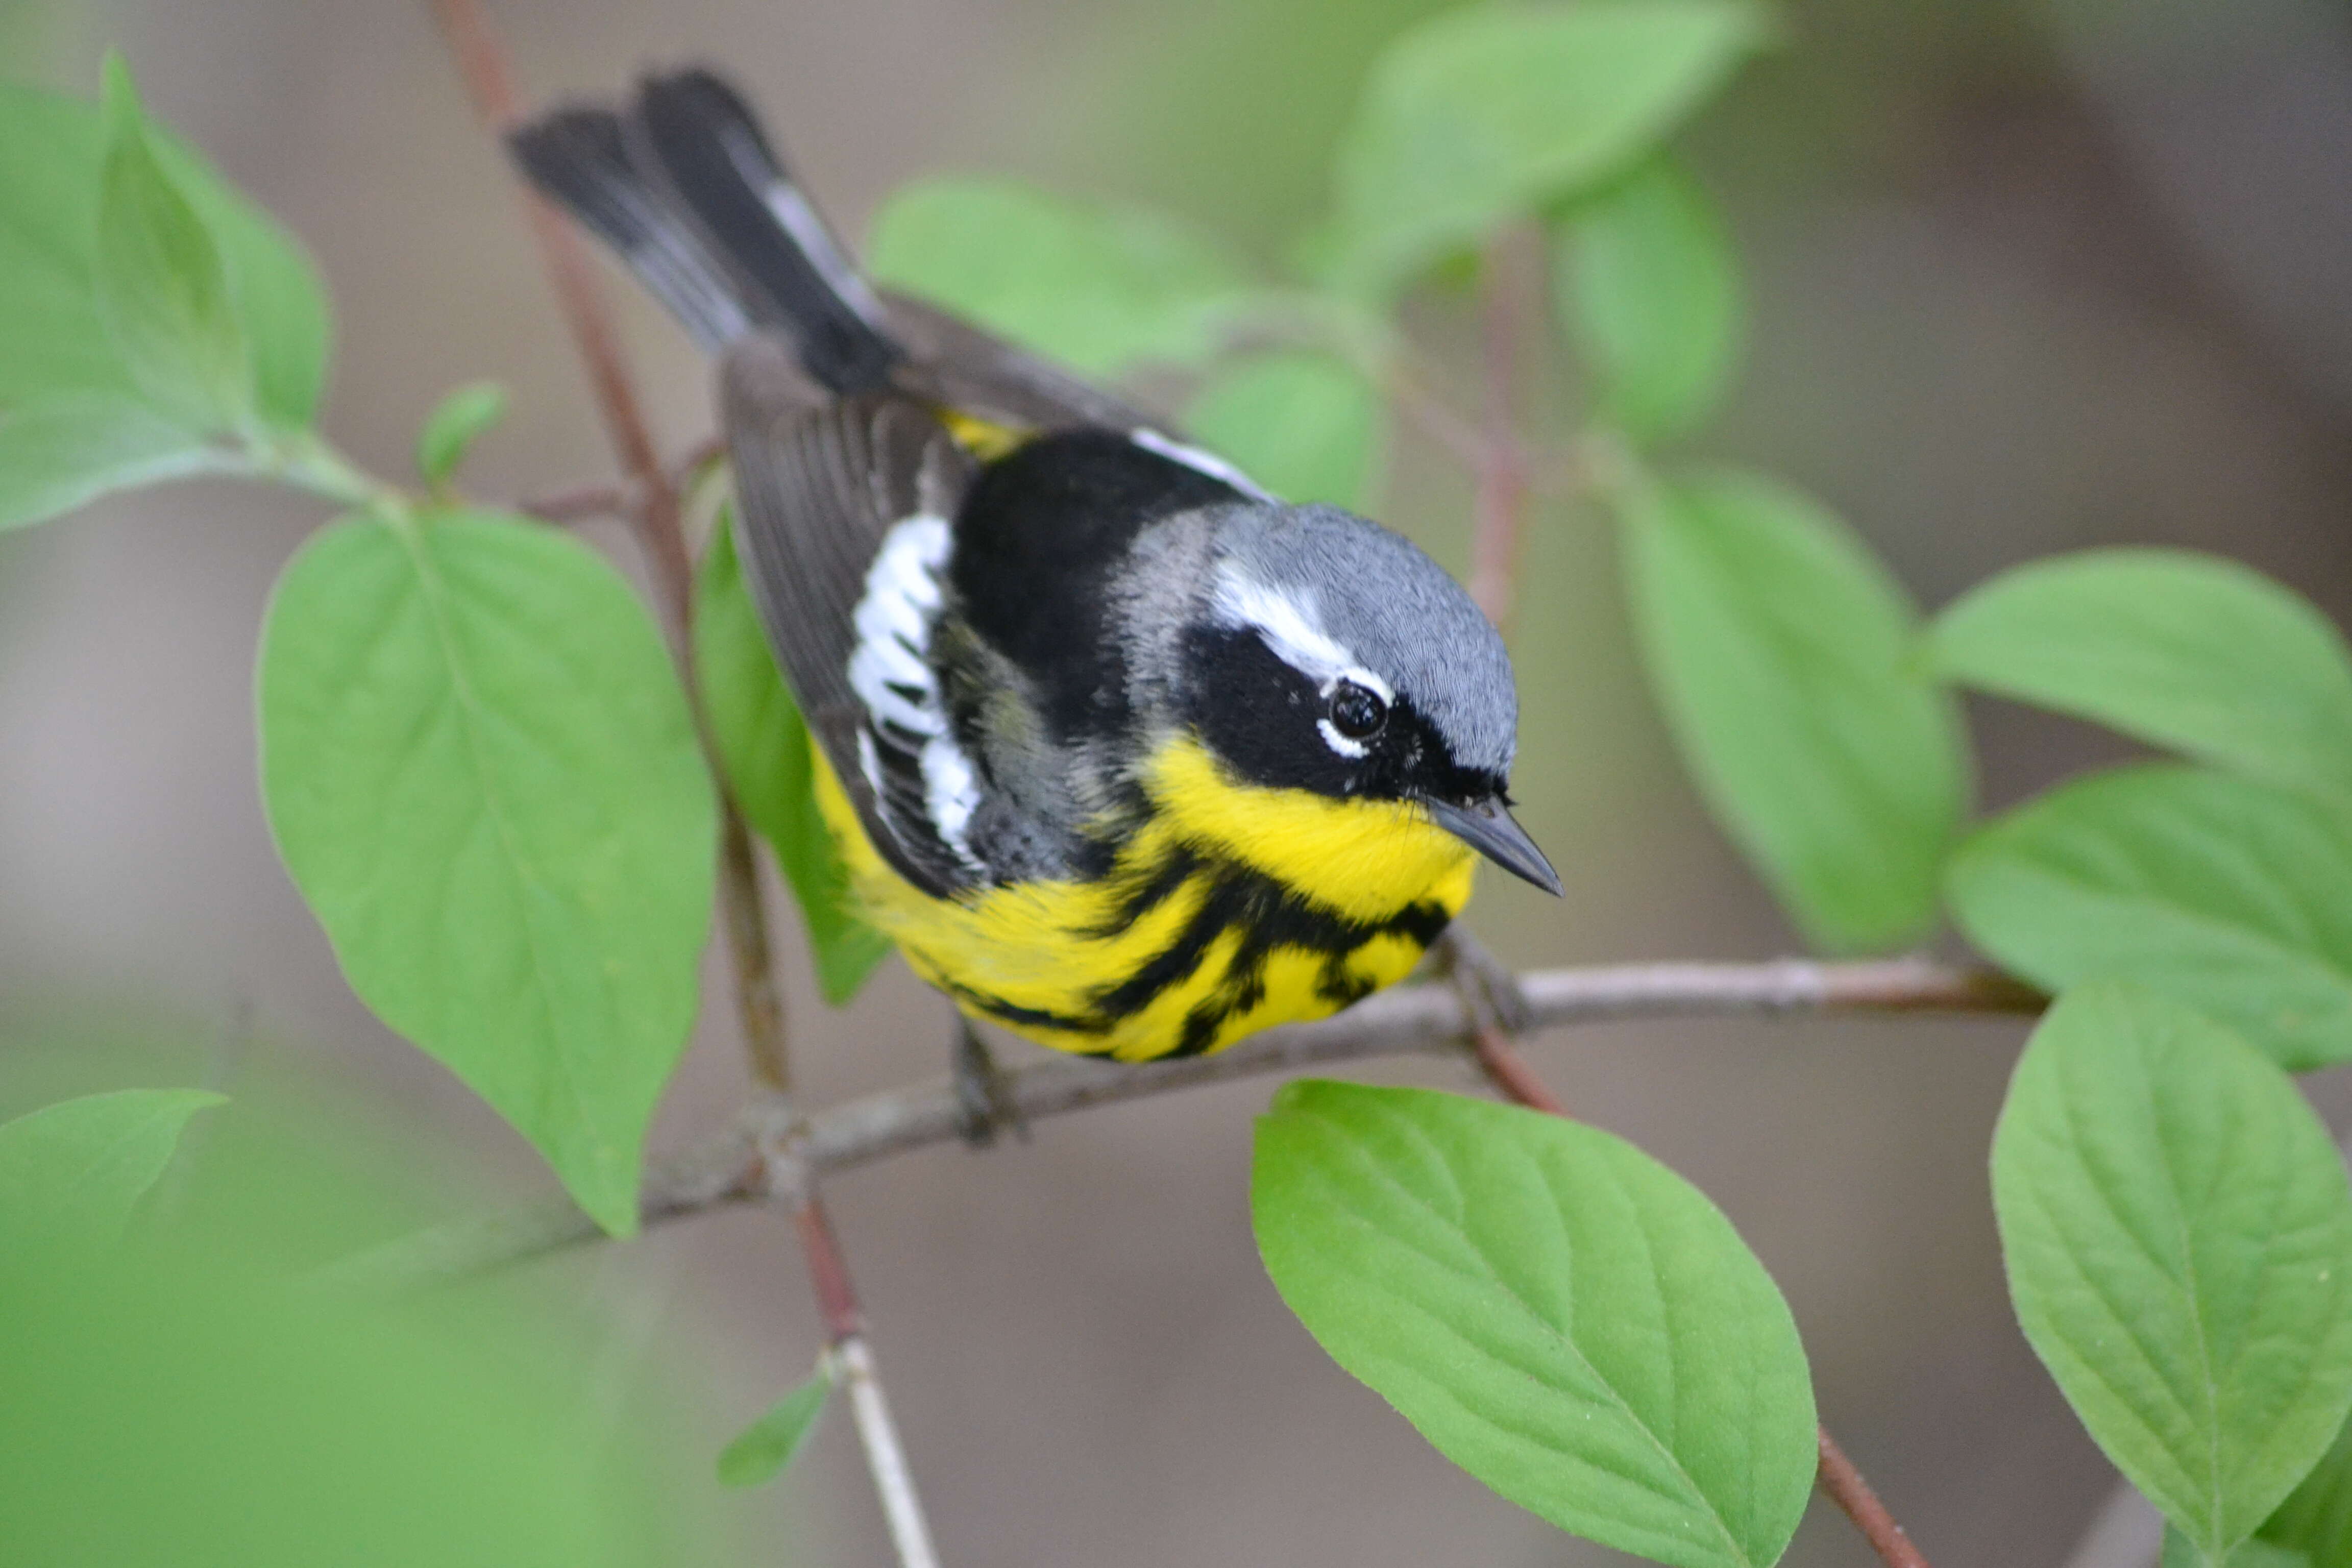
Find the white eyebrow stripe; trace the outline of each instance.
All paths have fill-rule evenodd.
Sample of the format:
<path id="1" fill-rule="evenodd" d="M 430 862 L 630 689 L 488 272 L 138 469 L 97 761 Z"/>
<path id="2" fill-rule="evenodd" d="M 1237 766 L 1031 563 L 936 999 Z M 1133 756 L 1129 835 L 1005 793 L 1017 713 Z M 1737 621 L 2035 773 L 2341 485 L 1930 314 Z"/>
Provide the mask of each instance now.
<path id="1" fill-rule="evenodd" d="M 1255 500 L 1272 501 L 1275 498 L 1233 464 L 1203 449 L 1173 439 L 1147 427 L 1137 427 L 1129 432 L 1129 438 L 1139 447 L 1226 483 Z"/>
<path id="2" fill-rule="evenodd" d="M 1255 628 L 1276 656 L 1314 680 L 1327 692 L 1342 679 L 1364 686 L 1386 703 L 1394 703 L 1394 691 L 1389 682 L 1361 664 L 1354 653 L 1324 632 L 1311 605 L 1303 605 L 1286 595 L 1252 578 L 1230 562 L 1220 569 L 1212 600 L 1213 610 L 1225 625 Z"/>

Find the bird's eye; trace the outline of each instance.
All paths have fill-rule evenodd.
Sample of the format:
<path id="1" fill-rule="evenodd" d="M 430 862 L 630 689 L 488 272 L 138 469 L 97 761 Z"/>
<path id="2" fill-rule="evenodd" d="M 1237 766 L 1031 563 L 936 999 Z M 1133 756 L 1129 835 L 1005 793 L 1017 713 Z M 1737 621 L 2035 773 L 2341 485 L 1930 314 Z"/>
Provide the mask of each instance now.
<path id="1" fill-rule="evenodd" d="M 1355 681 L 1340 680 L 1328 700 L 1329 722 L 1339 734 L 1352 741 L 1364 741 L 1379 732 L 1386 721 L 1388 710 L 1381 696 Z"/>

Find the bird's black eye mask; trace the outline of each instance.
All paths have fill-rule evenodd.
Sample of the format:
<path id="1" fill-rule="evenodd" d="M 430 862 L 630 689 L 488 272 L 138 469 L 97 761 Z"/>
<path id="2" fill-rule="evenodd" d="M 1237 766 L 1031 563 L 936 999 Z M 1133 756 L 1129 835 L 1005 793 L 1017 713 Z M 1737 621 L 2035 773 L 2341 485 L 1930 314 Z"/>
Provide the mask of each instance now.
<path id="1" fill-rule="evenodd" d="M 1320 682 L 1279 657 L 1255 626 L 1195 626 L 1185 633 L 1183 654 L 1188 722 L 1205 743 L 1244 780 L 1267 787 L 1304 789 L 1334 797 L 1394 800 L 1426 796 L 1462 804 L 1500 798 L 1504 781 L 1491 773 L 1458 766 L 1440 732 L 1402 691 L 1389 699 L 1350 681 Z"/>

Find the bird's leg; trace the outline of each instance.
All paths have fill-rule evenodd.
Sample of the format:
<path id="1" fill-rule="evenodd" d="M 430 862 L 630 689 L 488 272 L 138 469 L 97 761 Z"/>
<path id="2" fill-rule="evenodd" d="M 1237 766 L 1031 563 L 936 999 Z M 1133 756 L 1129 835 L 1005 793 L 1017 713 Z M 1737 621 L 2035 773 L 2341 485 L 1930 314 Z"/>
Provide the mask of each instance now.
<path id="1" fill-rule="evenodd" d="M 1564 1103 L 1534 1074 L 1511 1043 L 1512 1037 L 1534 1026 L 1534 1011 L 1515 976 L 1464 929 L 1450 928 L 1433 947 L 1432 955 L 1462 1000 L 1470 1023 L 1469 1046 L 1480 1069 L 1503 1097 L 1521 1106 L 1564 1118 L 1570 1114 Z"/>
<path id="2" fill-rule="evenodd" d="M 994 1142 L 1000 1131 L 1009 1130 L 1024 1142 L 1028 1139 L 1028 1123 L 1012 1093 L 1010 1080 L 971 1021 L 959 1012 L 956 1016 L 958 1035 L 952 1049 L 952 1079 L 959 1110 L 958 1131 L 969 1147 L 984 1148 Z"/>
<path id="3" fill-rule="evenodd" d="M 1433 967 L 1457 990 L 1476 1027 L 1493 1026 L 1507 1037 L 1527 1033 L 1534 1024 L 1533 1010 L 1515 974 L 1465 927 L 1457 923 L 1449 926 L 1430 950 Z"/>

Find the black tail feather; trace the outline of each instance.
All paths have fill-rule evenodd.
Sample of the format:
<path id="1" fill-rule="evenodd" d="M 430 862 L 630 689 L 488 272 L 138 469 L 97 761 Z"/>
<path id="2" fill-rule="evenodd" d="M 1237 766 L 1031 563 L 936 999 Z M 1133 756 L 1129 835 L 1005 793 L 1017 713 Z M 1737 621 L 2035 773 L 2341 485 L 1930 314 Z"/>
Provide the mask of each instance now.
<path id="1" fill-rule="evenodd" d="M 751 326 L 742 285 L 631 163 L 621 117 L 601 107 L 575 107 L 557 110 L 510 133 L 509 148 L 534 185 L 564 207 L 622 257 L 637 277 L 706 348 L 718 350 Z"/>
<path id="2" fill-rule="evenodd" d="M 561 109 L 510 133 L 509 145 L 528 177 L 617 251 L 639 278 L 707 347 L 720 348 L 752 327 L 779 327 L 794 338 L 803 367 L 821 384 L 844 394 L 881 385 L 900 353 L 881 327 L 882 308 L 785 171 L 750 110 L 728 85 L 708 71 L 691 69 L 646 79 L 627 118 L 600 108 Z"/>

